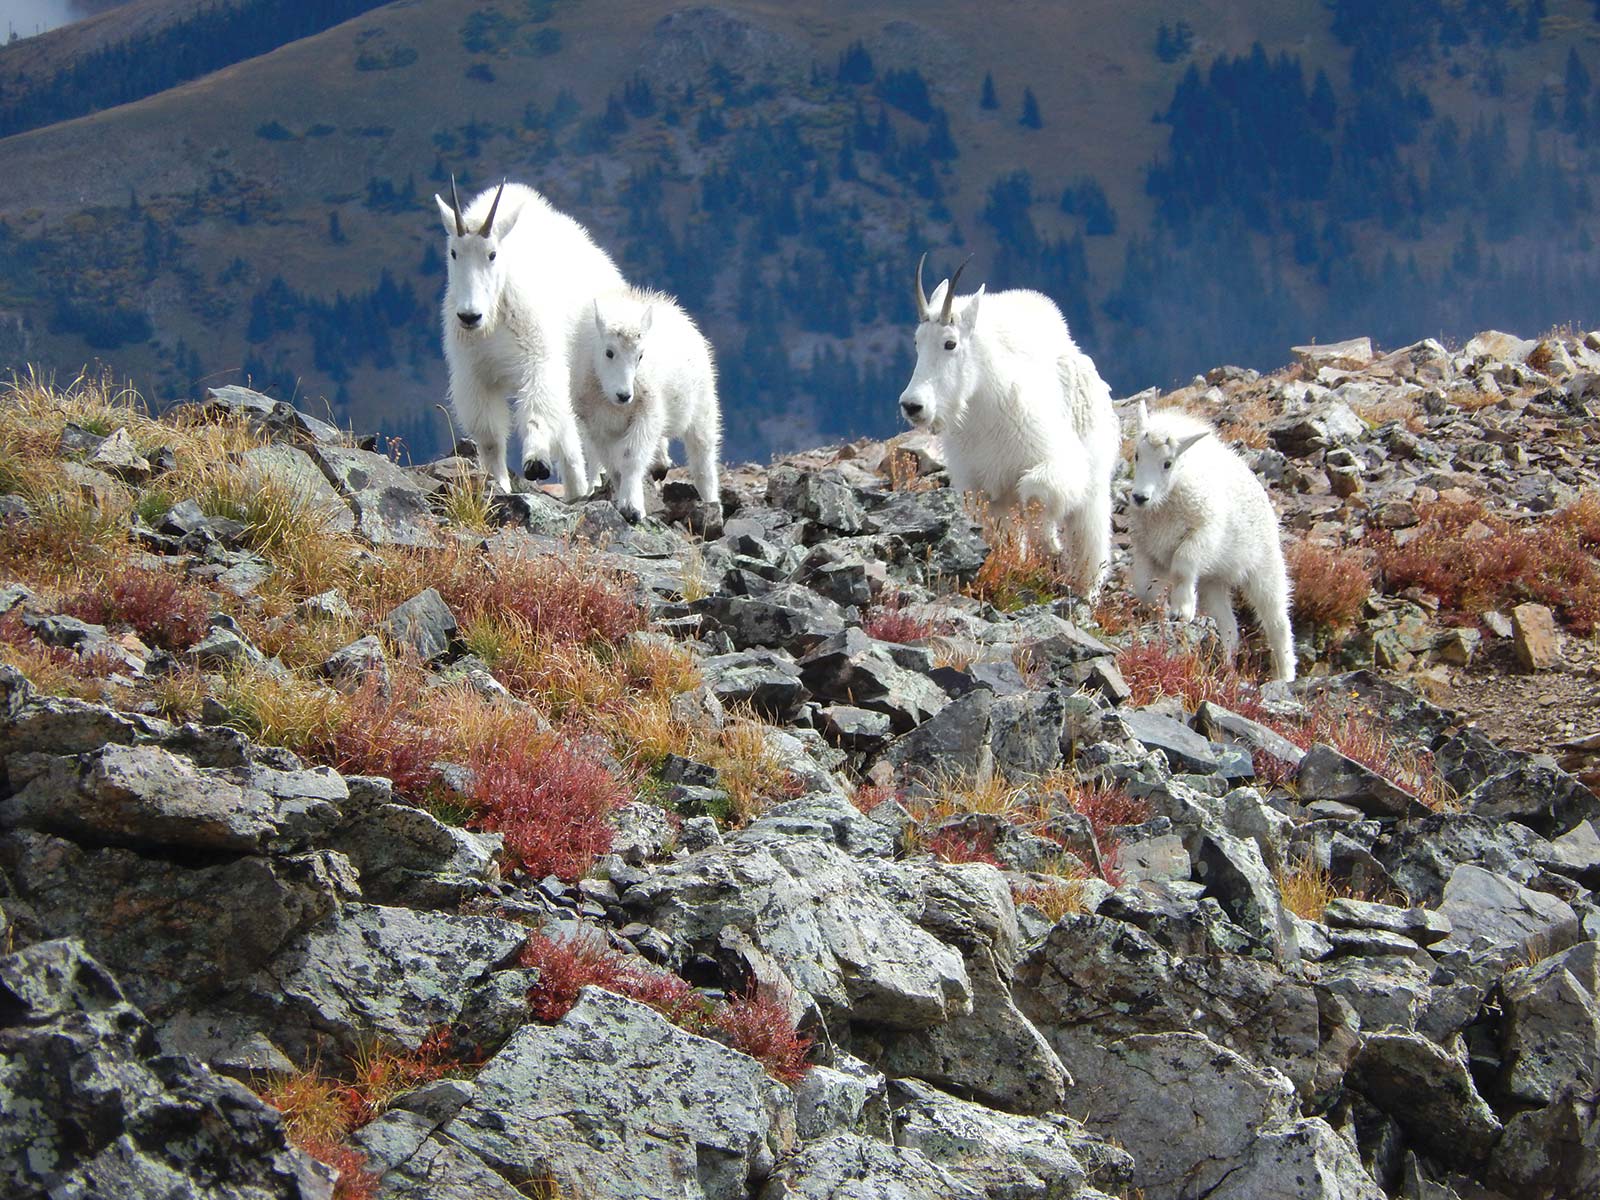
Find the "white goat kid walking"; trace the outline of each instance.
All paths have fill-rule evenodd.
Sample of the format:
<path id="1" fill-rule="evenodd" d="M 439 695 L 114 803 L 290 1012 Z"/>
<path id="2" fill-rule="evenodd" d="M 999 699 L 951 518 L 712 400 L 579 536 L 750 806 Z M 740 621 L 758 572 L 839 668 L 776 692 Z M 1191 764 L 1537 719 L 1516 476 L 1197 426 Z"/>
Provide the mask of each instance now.
<path id="1" fill-rule="evenodd" d="M 1119 431 L 1108 388 L 1088 357 L 1078 349 L 1056 304 L 1039 292 L 1020 290 L 956 297 L 961 268 L 927 298 L 922 283 L 923 255 L 916 272 L 917 364 L 899 405 L 909 423 L 941 434 L 952 485 L 959 492 L 983 492 L 996 516 L 1039 503 L 1045 540 L 1051 552 L 1062 556 L 1061 528 L 1065 524 L 1074 547 L 1076 581 L 1090 601 L 1097 597 L 1109 568 L 1111 537 L 1110 485 L 1119 454 Z"/>
<path id="2" fill-rule="evenodd" d="M 466 432 L 478 443 L 480 460 L 499 491 L 510 491 L 507 455 L 513 405 L 521 434 L 525 477 L 536 480 L 550 477 L 552 461 L 559 466 L 568 500 L 588 494 L 587 469 L 570 402 L 569 346 L 575 322 L 587 311 L 589 299 L 598 292 L 624 286 L 620 272 L 579 223 L 552 207 L 539 193 L 525 185 L 502 183 L 497 191 L 483 191 L 463 210 L 452 178 L 450 202 L 435 196 L 448 239 L 448 283 L 442 310 L 443 346 L 449 371 L 451 403 Z"/>
<path id="3" fill-rule="evenodd" d="M 711 347 L 693 321 L 669 295 L 628 287 L 596 297 L 575 333 L 572 351 L 574 406 L 586 447 L 612 484 L 618 508 L 631 523 L 644 515 L 644 475 L 668 467 L 667 439 L 683 440 L 690 474 L 703 502 L 719 502 L 720 413 Z"/>
<path id="4" fill-rule="evenodd" d="M 1129 520 L 1135 594 L 1153 604 L 1163 584 L 1170 585 L 1169 617 L 1191 622 L 1199 611 L 1215 620 L 1225 655 L 1232 661 L 1240 638 L 1232 594 L 1241 589 L 1267 637 L 1274 680 L 1293 680 L 1296 669 L 1289 613 L 1290 593 L 1277 516 L 1264 488 L 1241 457 L 1217 437 L 1212 425 L 1173 408 L 1150 414 L 1143 402 L 1139 404 Z"/>

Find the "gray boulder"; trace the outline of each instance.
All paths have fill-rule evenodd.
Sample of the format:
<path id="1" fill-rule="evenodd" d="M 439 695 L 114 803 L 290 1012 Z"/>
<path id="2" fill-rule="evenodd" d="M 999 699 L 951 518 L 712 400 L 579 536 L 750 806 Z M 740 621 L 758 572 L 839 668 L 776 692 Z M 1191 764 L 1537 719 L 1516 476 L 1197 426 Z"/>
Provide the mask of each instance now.
<path id="1" fill-rule="evenodd" d="M 1380 1031 L 1367 1035 L 1347 1078 L 1349 1084 L 1394 1119 L 1417 1147 L 1446 1161 L 1484 1162 L 1500 1133 L 1502 1124 L 1478 1092 L 1466 1062 L 1431 1040 L 1404 1031 Z"/>
<path id="2" fill-rule="evenodd" d="M 1285 1127 L 1263 1131 L 1253 1142 L 1242 1164 L 1207 1195 L 1207 1200 L 1385 1200 L 1386 1194 L 1363 1168 L 1356 1150 L 1321 1118 L 1298 1120 Z"/>
<path id="3" fill-rule="evenodd" d="M 429 663 L 448 655 L 458 633 L 458 622 L 436 589 L 428 588 L 393 608 L 383 619 L 383 627 L 396 644 L 410 649 L 421 663 Z"/>
<path id="4" fill-rule="evenodd" d="M 1559 1094 L 1575 1086 L 1580 1093 L 1593 1091 L 1600 1082 L 1600 943 L 1588 940 L 1532 966 L 1509 973 L 1500 984 L 1504 1009 L 1503 1052 L 1506 1091 L 1516 1099 L 1534 1104 L 1551 1104 Z"/>
<path id="5" fill-rule="evenodd" d="M 1541 953 L 1561 949 L 1578 941 L 1579 925 L 1576 914 L 1567 903 L 1547 893 L 1534 891 L 1483 868 L 1464 863 L 1456 868 L 1445 887 L 1439 912 L 1451 922 L 1453 932 L 1439 944 L 1440 951 L 1486 945 L 1490 951 L 1508 955 L 1520 954 L 1537 945 Z"/>
<path id="6" fill-rule="evenodd" d="M 474 1096 L 444 1128 L 443 1133 L 508 1179 L 553 1178 L 561 1187 L 598 1200 L 743 1200 L 793 1140 L 792 1096 L 746 1055 L 680 1029 L 643 1004 L 587 987 L 572 1010 L 554 1026 L 524 1026 L 479 1073 Z"/>
<path id="7" fill-rule="evenodd" d="M 319 443 L 308 450 L 330 483 L 354 512 L 356 532 L 375 544 L 394 546 L 437 546 L 438 521 L 432 513 L 426 490 L 386 456 L 368 451 Z"/>
<path id="8" fill-rule="evenodd" d="M 959 1181 L 919 1151 L 851 1133 L 837 1133 L 827 1138 L 807 1143 L 785 1158 L 757 1195 L 757 1200 L 986 1200 L 985 1193 Z"/>

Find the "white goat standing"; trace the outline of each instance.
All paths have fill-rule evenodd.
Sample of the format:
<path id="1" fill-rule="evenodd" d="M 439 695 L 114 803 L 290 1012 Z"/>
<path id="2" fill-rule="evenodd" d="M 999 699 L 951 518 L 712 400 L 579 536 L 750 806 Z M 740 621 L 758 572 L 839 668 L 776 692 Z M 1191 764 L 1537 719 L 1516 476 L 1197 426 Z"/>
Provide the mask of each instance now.
<path id="1" fill-rule="evenodd" d="M 1162 584 L 1170 585 L 1169 616 L 1182 621 L 1194 620 L 1197 610 L 1216 621 L 1225 654 L 1231 662 L 1240 640 L 1232 593 L 1241 589 L 1264 631 L 1270 649 L 1273 679 L 1293 680 L 1295 661 L 1289 613 L 1290 589 L 1276 513 L 1265 490 L 1243 459 L 1205 422 L 1173 408 L 1151 414 L 1141 400 L 1133 465 L 1132 506 L 1128 513 L 1135 594 L 1154 603 Z"/>
<path id="2" fill-rule="evenodd" d="M 961 269 L 926 298 L 922 283 L 923 255 L 916 272 L 917 363 L 899 404 L 908 422 L 941 434 L 952 485 L 957 491 L 982 491 L 997 515 L 1039 502 L 1046 542 L 1052 552 L 1062 555 L 1061 526 L 1067 524 L 1076 554 L 1076 579 L 1091 601 L 1098 596 L 1109 566 L 1111 538 L 1110 484 L 1119 456 L 1119 430 L 1109 391 L 1089 358 L 1076 346 L 1057 306 L 1046 296 L 1028 289 L 955 297 Z"/>
<path id="3" fill-rule="evenodd" d="M 595 467 L 612 481 L 618 508 L 631 523 L 644 513 L 643 479 L 647 470 L 669 466 L 666 439 L 679 438 L 684 442 L 689 470 L 702 501 L 719 502 L 720 413 L 711 347 L 695 324 L 670 295 L 636 288 L 627 288 L 597 296 L 575 332 L 571 356 L 573 404 L 587 449 L 592 453 Z"/>
<path id="4" fill-rule="evenodd" d="M 512 400 L 521 433 L 526 478 L 548 479 L 552 460 L 559 465 L 568 500 L 584 496 L 590 487 L 570 400 L 569 344 L 576 321 L 587 312 L 589 299 L 598 292 L 624 286 L 620 272 L 577 221 L 553 208 L 539 193 L 526 185 L 502 183 L 497 191 L 480 193 L 463 211 L 452 178 L 450 202 L 435 196 L 448 238 L 448 282 L 442 313 L 444 354 L 448 363 L 452 404 L 467 433 L 478 443 L 480 459 L 498 490 L 510 491 L 507 457 Z"/>

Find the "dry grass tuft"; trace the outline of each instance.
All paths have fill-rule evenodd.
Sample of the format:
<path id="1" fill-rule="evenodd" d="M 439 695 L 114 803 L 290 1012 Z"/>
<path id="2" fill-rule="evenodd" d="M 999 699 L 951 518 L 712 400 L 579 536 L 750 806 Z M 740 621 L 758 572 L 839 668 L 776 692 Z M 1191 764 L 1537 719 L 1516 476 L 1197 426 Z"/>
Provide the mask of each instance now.
<path id="1" fill-rule="evenodd" d="M 334 743 L 347 711 L 347 699 L 329 687 L 290 675 L 280 675 L 263 666 L 244 664 L 224 670 L 212 695 L 228 713 L 228 723 L 259 742 L 311 754 Z"/>
<path id="2" fill-rule="evenodd" d="M 1328 870 L 1308 859 L 1280 867 L 1274 871 L 1274 878 L 1285 906 L 1304 920 L 1321 921 L 1328 902 L 1340 894 Z"/>
<path id="3" fill-rule="evenodd" d="M 1017 886 L 1013 888 L 1013 901 L 1018 905 L 1031 904 L 1053 922 L 1059 922 L 1065 915 L 1078 914 L 1085 912 L 1082 879 L 1065 877 L 1058 882 L 1040 885 Z"/>
<path id="4" fill-rule="evenodd" d="M 41 641 L 26 627 L 18 613 L 10 612 L 0 616 L 0 662 L 19 670 L 38 691 L 45 694 L 97 700 L 101 698 L 102 663 L 96 658 L 85 659 L 65 648 L 51 646 Z"/>

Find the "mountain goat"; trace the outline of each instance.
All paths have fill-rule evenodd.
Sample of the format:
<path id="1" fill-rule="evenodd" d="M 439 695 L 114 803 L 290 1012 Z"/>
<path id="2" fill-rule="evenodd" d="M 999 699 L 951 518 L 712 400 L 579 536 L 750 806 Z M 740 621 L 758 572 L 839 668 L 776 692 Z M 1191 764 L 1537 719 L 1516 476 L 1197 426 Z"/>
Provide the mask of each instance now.
<path id="1" fill-rule="evenodd" d="M 1173 408 L 1152 413 L 1140 402 L 1129 513 L 1134 591 L 1140 598 L 1154 603 L 1161 584 L 1170 584 L 1169 617 L 1191 621 L 1198 610 L 1216 621 L 1224 651 L 1231 662 L 1240 638 L 1233 607 L 1233 591 L 1240 588 L 1267 636 L 1273 679 L 1292 680 L 1296 671 L 1289 612 L 1290 590 L 1277 517 L 1265 490 L 1240 455 L 1218 438 L 1212 425 Z"/>
<path id="2" fill-rule="evenodd" d="M 452 406 L 470 436 L 478 442 L 481 461 L 498 490 L 510 491 L 507 456 L 512 400 L 521 435 L 526 478 L 548 479 L 552 460 L 559 465 L 568 500 L 588 494 L 587 470 L 570 402 L 569 346 L 575 325 L 597 292 L 623 287 L 624 280 L 607 254 L 593 243 L 585 229 L 527 185 L 502 183 L 497 191 L 483 191 L 463 210 L 452 178 L 450 201 L 434 195 L 448 239 L 448 283 L 442 307 L 443 340 Z"/>
<path id="3" fill-rule="evenodd" d="M 632 523 L 644 512 L 643 482 L 646 471 L 666 467 L 666 439 L 678 438 L 684 441 L 689 470 L 702 501 L 718 502 L 721 430 L 712 351 L 705 337 L 673 298 L 659 292 L 628 288 L 595 297 L 575 333 L 571 357 L 573 402 L 586 448 L 592 451 L 595 466 L 612 481 L 618 509 Z"/>
<path id="4" fill-rule="evenodd" d="M 1037 291 L 1015 290 L 956 297 L 961 268 L 927 298 L 921 278 L 926 254 L 916 267 L 915 294 L 919 322 L 915 335 L 917 362 L 899 402 L 902 413 L 911 424 L 941 433 L 952 486 L 959 491 L 982 491 L 997 514 L 1040 504 L 1044 537 L 1052 553 L 1062 555 L 1061 527 L 1067 524 L 1074 547 L 1076 581 L 1091 600 L 1097 597 L 1109 566 L 1111 537 L 1110 483 L 1119 456 L 1119 432 L 1108 389 L 1089 358 L 1078 349 L 1056 304 Z"/>

